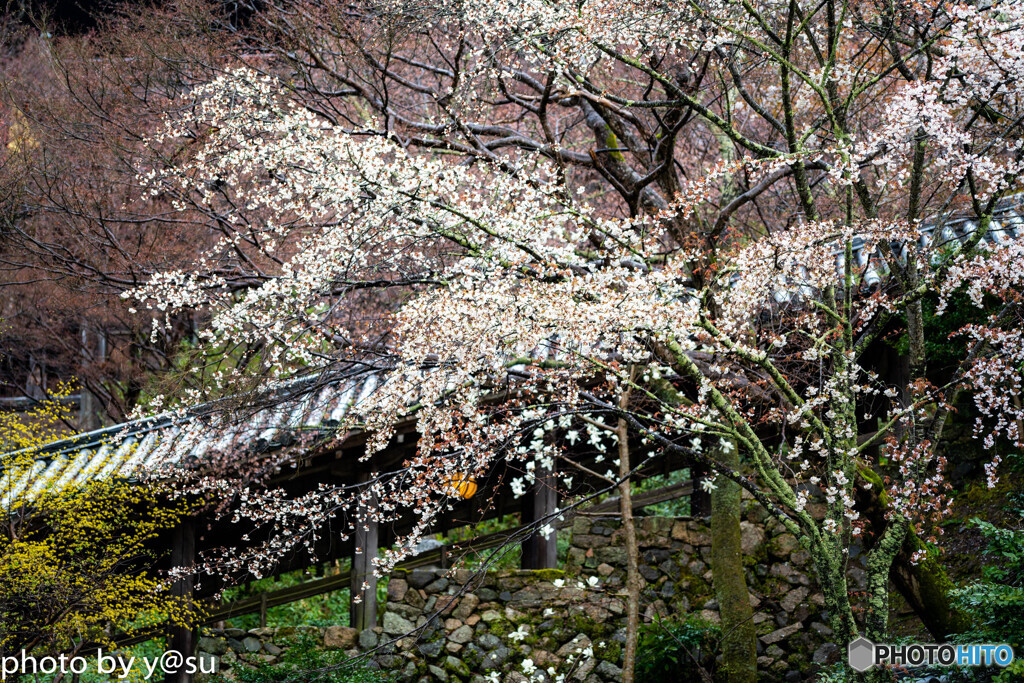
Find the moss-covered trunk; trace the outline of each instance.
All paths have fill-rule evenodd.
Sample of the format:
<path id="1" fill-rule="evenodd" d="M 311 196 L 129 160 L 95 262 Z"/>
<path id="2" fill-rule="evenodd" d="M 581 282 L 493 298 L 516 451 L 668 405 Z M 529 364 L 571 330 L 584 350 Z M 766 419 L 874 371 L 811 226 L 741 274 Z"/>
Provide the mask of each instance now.
<path id="1" fill-rule="evenodd" d="M 843 548 L 838 536 L 824 536 L 821 542 L 810 547 L 818 579 L 823 595 L 826 610 L 829 615 L 830 625 L 834 632 L 834 642 L 842 648 L 859 635 L 858 628 L 853 613 L 848 587 Z"/>
<path id="2" fill-rule="evenodd" d="M 954 634 L 967 630 L 971 624 L 967 614 L 956 608 L 948 594 L 955 586 L 943 567 L 935 557 L 928 556 L 914 564 L 911 559 L 915 552 L 925 549 L 924 543 L 911 531 L 904 540 L 903 546 L 893 564 L 890 578 L 897 589 L 917 615 L 933 637 L 942 643 Z"/>
<path id="3" fill-rule="evenodd" d="M 910 560 L 916 552 L 924 549 L 924 544 L 911 529 L 904 537 L 901 548 L 893 561 L 889 578 L 934 638 L 940 642 L 947 640 L 951 635 L 965 630 L 969 625 L 969 617 L 954 606 L 948 594 L 954 585 L 937 558 L 929 556 L 915 563 Z M 856 486 L 857 506 L 875 529 L 884 528 L 887 506 L 881 478 L 869 469 L 862 467 L 857 471 L 860 478 L 871 485 L 868 489 L 862 485 Z"/>
<path id="4" fill-rule="evenodd" d="M 743 558 L 741 546 L 741 490 L 738 484 L 724 477 L 718 477 L 719 484 L 711 493 L 711 562 L 714 589 L 720 612 L 722 631 L 722 657 L 721 670 L 725 681 L 741 683 L 756 683 L 756 634 L 753 621 L 753 614 L 743 568 Z M 716 456 L 722 463 L 736 469 L 740 463 L 737 448 L 733 447 L 727 450 L 722 448 Z"/>

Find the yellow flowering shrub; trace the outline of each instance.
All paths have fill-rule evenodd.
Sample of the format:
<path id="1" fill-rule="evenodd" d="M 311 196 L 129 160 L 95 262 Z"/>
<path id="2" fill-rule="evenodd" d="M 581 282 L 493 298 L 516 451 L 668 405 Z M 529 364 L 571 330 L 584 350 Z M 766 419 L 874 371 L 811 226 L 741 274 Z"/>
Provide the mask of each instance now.
<path id="1" fill-rule="evenodd" d="M 6 518 L 0 538 L 0 648 L 9 652 L 24 650 L 37 655 L 71 652 L 94 644 L 109 648 L 120 637 L 153 628 L 170 619 L 182 624 L 191 618 L 191 607 L 170 596 L 168 580 L 153 569 L 166 551 L 168 534 L 189 510 L 186 501 L 163 496 L 158 486 L 111 478 L 74 485 L 61 484 L 59 475 L 49 478 L 54 484 L 41 489 L 35 485 L 43 445 L 66 436 L 68 409 L 58 391 L 29 412 L 0 412 L 0 443 L 7 454 L 0 456 L 0 468 L 14 476 L 4 477 L 0 492 Z M 17 483 L 25 472 L 33 473 L 27 485 Z"/>

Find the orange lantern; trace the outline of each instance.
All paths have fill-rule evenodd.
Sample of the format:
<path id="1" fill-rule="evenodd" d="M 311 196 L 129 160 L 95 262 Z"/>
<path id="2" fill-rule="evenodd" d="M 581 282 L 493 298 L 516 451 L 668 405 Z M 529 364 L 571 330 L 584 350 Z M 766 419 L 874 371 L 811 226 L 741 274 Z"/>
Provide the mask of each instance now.
<path id="1" fill-rule="evenodd" d="M 450 488 L 449 495 L 457 496 L 465 500 L 471 499 L 476 492 L 478 487 L 475 479 L 463 474 L 456 474 L 448 477 L 447 482 Z"/>

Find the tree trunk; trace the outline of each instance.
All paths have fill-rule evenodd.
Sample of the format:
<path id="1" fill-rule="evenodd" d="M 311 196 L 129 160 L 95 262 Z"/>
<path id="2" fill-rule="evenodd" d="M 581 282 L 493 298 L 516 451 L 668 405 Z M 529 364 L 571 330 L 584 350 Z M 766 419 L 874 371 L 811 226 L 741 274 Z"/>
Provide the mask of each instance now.
<path id="1" fill-rule="evenodd" d="M 753 622 L 753 613 L 744 574 L 740 527 L 741 515 L 741 490 L 738 484 L 724 477 L 718 477 L 719 484 L 711 493 L 711 565 L 716 599 L 719 605 L 722 631 L 722 671 L 725 680 L 738 683 L 756 683 L 756 634 Z M 727 452 L 722 448 L 715 458 L 736 470 L 739 464 L 738 450 L 734 447 Z"/>
<path id="2" fill-rule="evenodd" d="M 936 558 L 929 556 L 915 564 L 909 561 L 914 552 L 925 548 L 924 544 L 911 530 L 904 539 L 903 547 L 893 563 L 890 577 L 897 589 L 917 615 L 936 641 L 945 642 L 952 635 L 967 630 L 971 624 L 969 616 L 954 606 L 948 592 L 955 587 L 945 570 Z"/>
<path id="3" fill-rule="evenodd" d="M 625 539 L 627 558 L 627 575 L 626 580 L 627 602 L 627 622 L 624 648 L 622 678 L 623 683 L 633 683 L 639 625 L 639 610 L 641 583 L 639 571 L 639 548 L 633 516 L 629 475 L 631 471 L 627 422 L 619 417 L 617 428 L 618 442 L 620 511 Z M 620 400 L 620 407 L 624 409 L 628 401 L 629 391 L 625 390 Z"/>
<path id="4" fill-rule="evenodd" d="M 902 542 L 900 550 L 893 562 L 889 578 L 932 636 L 939 642 L 945 642 L 950 635 L 966 630 L 970 624 L 969 617 L 953 605 L 948 593 L 954 586 L 941 564 L 933 557 L 927 557 L 915 564 L 910 561 L 915 552 L 924 548 L 924 544 L 913 531 L 909 530 Z M 855 487 L 857 506 L 871 523 L 872 528 L 884 528 L 887 505 L 881 479 L 874 471 L 861 466 L 857 471 L 860 478 L 872 485 L 866 490 L 861 482 Z"/>

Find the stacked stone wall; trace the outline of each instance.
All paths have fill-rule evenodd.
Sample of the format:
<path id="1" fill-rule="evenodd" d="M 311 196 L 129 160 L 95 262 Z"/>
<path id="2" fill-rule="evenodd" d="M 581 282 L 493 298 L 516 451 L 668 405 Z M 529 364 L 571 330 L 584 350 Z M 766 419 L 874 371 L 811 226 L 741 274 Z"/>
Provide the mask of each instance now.
<path id="1" fill-rule="evenodd" d="M 390 579 L 379 627 L 361 632 L 341 626 L 215 631 L 200 640 L 200 650 L 219 661 L 218 679 L 229 679 L 240 661 L 273 663 L 296 637 L 312 638 L 318 646 L 355 655 L 369 654 L 371 665 L 395 673 L 400 681 L 484 683 L 492 672 L 498 672 L 500 681 L 522 682 L 523 666 L 571 674 L 568 680 L 592 683 L 619 681 L 626 616 L 624 591 L 626 556 L 620 522 L 616 517 L 576 517 L 564 570 L 510 570 L 477 574 L 464 569 L 396 571 Z M 742 524 L 744 563 L 758 637 L 758 662 L 762 680 L 809 681 L 820 667 L 839 658 L 823 609 L 823 599 L 813 582 L 809 555 L 782 526 L 750 507 Z M 694 519 L 649 517 L 637 519 L 643 580 L 641 611 L 647 624 L 657 619 L 681 619 L 696 615 L 713 624 L 719 621 L 710 568 L 710 537 L 707 524 Z M 855 565 L 850 572 L 853 588 L 863 583 L 863 573 Z"/>

